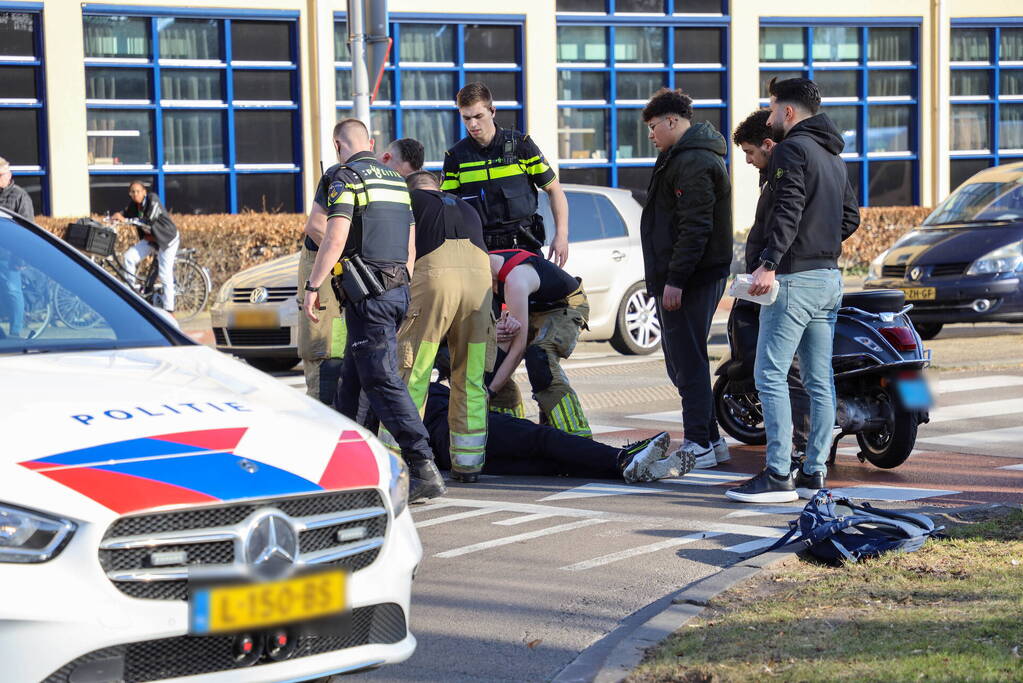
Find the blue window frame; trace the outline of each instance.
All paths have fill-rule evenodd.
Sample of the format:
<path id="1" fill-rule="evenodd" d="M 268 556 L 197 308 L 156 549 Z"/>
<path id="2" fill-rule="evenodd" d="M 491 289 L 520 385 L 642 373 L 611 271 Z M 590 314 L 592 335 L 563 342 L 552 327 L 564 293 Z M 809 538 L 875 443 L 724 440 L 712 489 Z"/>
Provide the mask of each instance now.
<path id="1" fill-rule="evenodd" d="M 950 161 L 951 190 L 975 173 L 989 166 L 1023 160 L 1023 17 L 986 19 L 953 19 L 951 34 Z"/>
<path id="2" fill-rule="evenodd" d="M 762 18 L 760 29 L 760 95 L 763 106 L 768 104 L 767 86 L 771 78 L 807 77 L 818 83 L 822 93 L 823 111 L 831 117 L 845 138 L 845 150 L 842 155 L 847 163 L 849 178 L 862 206 L 913 205 L 919 203 L 919 18 L 910 17 L 865 21 L 861 19 L 789 19 Z"/>
<path id="3" fill-rule="evenodd" d="M 183 8 L 84 6 L 87 127 L 92 212 L 116 211 L 126 203 L 127 183 L 135 177 L 151 183 L 170 211 L 183 213 L 233 213 L 245 210 L 302 212 L 300 83 L 298 51 L 297 13 L 253 10 L 224 13 Z"/>
<path id="4" fill-rule="evenodd" d="M 30 194 L 36 214 L 49 214 L 49 196 L 46 178 L 48 166 L 48 148 L 46 132 L 45 79 L 42 36 L 41 3 L 0 3 L 0 154 L 11 164 L 16 183 Z"/>
<path id="5" fill-rule="evenodd" d="M 651 95 L 662 87 L 681 88 L 694 98 L 694 121 L 708 121 L 728 136 L 728 28 L 727 3 L 720 0 L 557 0 L 558 121 L 558 151 L 560 174 L 563 181 L 628 188 L 638 192 L 645 192 L 657 154 L 650 141 L 640 113 Z"/>
<path id="6" fill-rule="evenodd" d="M 394 44 L 376 98 L 371 106 L 371 128 L 378 145 L 403 137 L 414 137 L 424 144 L 426 168 L 441 169 L 445 151 L 465 134 L 454 102 L 457 91 L 468 82 L 483 81 L 493 92 L 499 125 L 523 130 L 525 109 L 523 17 L 408 14 L 391 15 L 390 34 Z M 352 115 L 351 66 L 344 13 L 335 14 L 335 47 L 336 103 L 338 120 Z"/>

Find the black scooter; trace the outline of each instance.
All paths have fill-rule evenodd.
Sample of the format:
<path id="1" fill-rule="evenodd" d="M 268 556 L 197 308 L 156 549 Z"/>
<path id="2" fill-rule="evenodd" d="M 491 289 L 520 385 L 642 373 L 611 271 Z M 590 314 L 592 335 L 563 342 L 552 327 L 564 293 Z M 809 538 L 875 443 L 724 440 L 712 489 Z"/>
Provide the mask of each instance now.
<path id="1" fill-rule="evenodd" d="M 913 450 L 919 424 L 929 422 L 929 409 L 934 404 L 922 371 L 930 364 L 930 350 L 923 348 L 922 341 L 907 314 L 912 307 L 901 290 L 874 290 L 844 294 L 836 325 L 832 360 L 837 398 L 836 426 L 842 430 L 834 439 L 828 463 L 834 462 L 839 441 L 843 436 L 855 434 L 860 448 L 859 459 L 885 469 L 900 466 Z M 766 444 L 763 414 L 753 377 L 758 321 L 758 307 L 745 302 L 736 301 L 737 306 L 729 320 L 728 333 L 731 356 L 718 365 L 714 390 L 715 407 L 719 424 L 724 431 L 741 442 L 753 445 Z"/>

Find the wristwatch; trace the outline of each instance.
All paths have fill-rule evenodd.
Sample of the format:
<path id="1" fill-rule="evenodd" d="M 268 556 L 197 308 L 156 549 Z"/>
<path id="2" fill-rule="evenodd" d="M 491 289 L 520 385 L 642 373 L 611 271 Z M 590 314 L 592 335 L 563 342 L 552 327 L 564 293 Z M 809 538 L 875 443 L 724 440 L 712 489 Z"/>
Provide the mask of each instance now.
<path id="1" fill-rule="evenodd" d="M 310 282 L 311 281 L 307 280 L 304 285 L 304 290 L 307 292 L 318 292 L 320 288 L 316 287 L 313 287 Z"/>
<path id="2" fill-rule="evenodd" d="M 777 264 L 771 261 L 767 260 L 761 260 L 761 267 L 768 271 L 775 271 L 777 268 Z"/>

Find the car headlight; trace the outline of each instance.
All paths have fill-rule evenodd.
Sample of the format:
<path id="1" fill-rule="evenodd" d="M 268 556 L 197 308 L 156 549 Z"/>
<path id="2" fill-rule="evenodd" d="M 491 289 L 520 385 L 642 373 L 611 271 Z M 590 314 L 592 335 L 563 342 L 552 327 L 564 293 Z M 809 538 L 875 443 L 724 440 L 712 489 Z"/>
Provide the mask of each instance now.
<path id="1" fill-rule="evenodd" d="M 883 263 L 888 254 L 889 250 L 885 250 L 872 260 L 869 266 L 868 273 L 868 279 L 881 279 Z"/>
<path id="2" fill-rule="evenodd" d="M 1023 270 L 1023 242 L 1016 242 L 997 249 L 987 254 L 973 262 L 965 274 L 969 275 L 1004 273 Z"/>
<path id="3" fill-rule="evenodd" d="M 70 521 L 0 503 L 0 562 L 17 563 L 39 563 L 48 561 L 59 554 L 76 529 L 76 525 Z"/>
<path id="4" fill-rule="evenodd" d="M 407 507 L 409 491 L 409 471 L 404 461 L 399 457 L 393 454 L 389 454 L 390 464 L 390 470 L 389 493 L 391 501 L 391 506 L 394 517 L 399 516 Z"/>
<path id="5" fill-rule="evenodd" d="M 231 282 L 227 282 L 222 285 L 218 291 L 216 299 L 216 303 L 226 303 L 230 298 L 232 291 L 233 287 Z"/>

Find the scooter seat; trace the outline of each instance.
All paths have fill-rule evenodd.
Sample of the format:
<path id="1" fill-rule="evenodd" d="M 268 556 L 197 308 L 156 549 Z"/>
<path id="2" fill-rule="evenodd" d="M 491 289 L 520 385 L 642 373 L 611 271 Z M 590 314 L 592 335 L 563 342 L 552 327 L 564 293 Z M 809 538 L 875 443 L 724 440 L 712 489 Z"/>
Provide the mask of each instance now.
<path id="1" fill-rule="evenodd" d="M 897 313 L 905 306 L 905 295 L 902 290 L 892 289 L 879 289 L 848 293 L 842 296 L 841 307 L 854 307 L 870 313 L 877 313 L 890 312 Z"/>

